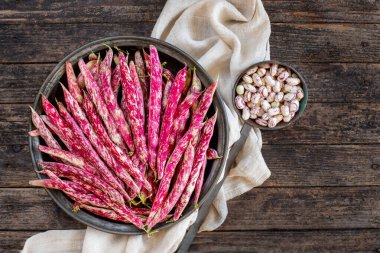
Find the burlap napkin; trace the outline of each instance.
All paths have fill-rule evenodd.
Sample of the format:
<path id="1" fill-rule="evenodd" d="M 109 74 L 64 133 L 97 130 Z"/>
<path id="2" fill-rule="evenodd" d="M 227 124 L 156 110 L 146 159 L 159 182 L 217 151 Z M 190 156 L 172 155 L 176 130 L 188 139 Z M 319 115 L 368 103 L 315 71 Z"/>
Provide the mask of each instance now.
<path id="1" fill-rule="evenodd" d="M 226 105 L 230 132 L 229 141 L 231 146 L 240 136 L 241 124 L 232 108 L 231 94 L 235 80 L 240 73 L 251 64 L 269 58 L 269 47 L 270 25 L 269 19 L 260 0 L 237 0 L 233 1 L 217 0 L 168 0 L 152 32 L 152 37 L 159 38 L 177 46 L 194 57 L 214 78 L 219 74 L 219 84 L 218 89 Z M 197 213 L 195 213 L 182 222 L 168 229 L 162 230 L 149 238 L 145 235 L 139 236 L 124 236 L 109 234 L 90 228 L 86 230 L 56 230 L 44 232 L 31 237 L 26 242 L 22 253 L 38 252 L 40 253 L 63 252 L 102 253 L 107 252 L 117 253 L 142 252 L 155 252 L 159 253 L 174 252 L 177 248 L 189 226 L 195 221 Z M 228 212 L 226 201 L 239 195 L 261 184 L 270 176 L 270 172 L 266 165 L 261 153 L 262 141 L 260 131 L 255 128 L 251 133 L 236 160 L 236 164 L 227 177 L 200 231 L 209 231 L 218 228 L 224 221 Z"/>

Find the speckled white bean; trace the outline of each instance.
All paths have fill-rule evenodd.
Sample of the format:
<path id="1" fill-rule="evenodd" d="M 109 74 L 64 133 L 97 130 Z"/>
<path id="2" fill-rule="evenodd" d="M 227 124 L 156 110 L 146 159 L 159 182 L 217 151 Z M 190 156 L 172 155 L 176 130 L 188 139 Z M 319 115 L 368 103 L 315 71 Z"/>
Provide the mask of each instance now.
<path id="1" fill-rule="evenodd" d="M 297 86 L 294 86 L 286 84 L 284 85 L 284 89 L 286 92 L 293 93 L 297 93 L 297 90 L 298 92 Z"/>
<path id="2" fill-rule="evenodd" d="M 280 106 L 280 103 L 276 101 L 275 101 L 271 103 L 271 108 L 275 108 Z"/>
<path id="3" fill-rule="evenodd" d="M 257 73 L 254 73 L 252 76 L 253 81 L 255 84 L 255 85 L 259 87 L 263 85 L 263 83 L 260 77 Z"/>
<path id="4" fill-rule="evenodd" d="M 242 78 L 245 83 L 249 83 L 249 84 L 253 82 L 252 78 L 250 78 L 252 77 L 248 75 L 244 75 L 243 78 Z"/>
<path id="5" fill-rule="evenodd" d="M 271 128 L 275 127 L 282 119 L 283 121 L 283 116 L 281 115 L 277 115 L 273 117 L 268 120 L 268 127 Z"/>
<path id="6" fill-rule="evenodd" d="M 275 97 L 275 101 L 277 102 L 281 102 L 282 101 L 284 97 L 284 93 L 282 92 L 278 92 Z"/>
<path id="7" fill-rule="evenodd" d="M 262 126 L 267 126 L 268 124 L 268 122 L 267 121 L 260 118 L 257 118 L 255 121 L 256 123 Z"/>
<path id="8" fill-rule="evenodd" d="M 296 98 L 300 100 L 304 97 L 304 93 L 302 89 L 300 90 L 298 90 L 296 96 L 298 97 Z"/>
<path id="9" fill-rule="evenodd" d="M 236 93 L 239 95 L 243 95 L 244 93 L 244 86 L 242 85 L 237 85 L 236 89 Z"/>
<path id="10" fill-rule="evenodd" d="M 256 66 L 254 67 L 253 67 L 247 70 L 246 73 L 247 75 L 251 75 L 257 71 L 258 67 Z"/>
<path id="11" fill-rule="evenodd" d="M 267 100 L 263 100 L 261 103 L 261 109 L 262 107 L 264 111 L 269 111 L 267 110 L 271 107 L 269 102 Z"/>
<path id="12" fill-rule="evenodd" d="M 297 112 L 299 108 L 299 101 L 294 99 L 294 101 L 293 99 L 290 103 L 289 109 L 290 107 L 290 112 Z"/>
<path id="13" fill-rule="evenodd" d="M 251 84 L 244 84 L 243 86 L 245 90 L 249 91 L 253 93 L 257 92 L 256 91 L 256 88 Z"/>
<path id="14" fill-rule="evenodd" d="M 279 67 L 277 70 L 276 76 L 277 74 L 277 76 L 280 75 L 283 71 L 287 70 L 283 67 Z"/>
<path id="15" fill-rule="evenodd" d="M 243 99 L 244 99 L 244 102 L 247 102 L 251 100 L 252 94 L 250 91 L 245 91 Z"/>
<path id="16" fill-rule="evenodd" d="M 257 115 L 260 117 L 266 112 L 260 107 L 260 109 Z"/>
<path id="17" fill-rule="evenodd" d="M 252 114 L 254 113 L 250 112 L 250 119 L 256 119 L 258 117 L 257 114 Z"/>
<path id="18" fill-rule="evenodd" d="M 273 92 L 270 92 L 267 98 L 267 101 L 270 103 L 274 101 L 275 99 L 276 93 L 272 91 Z"/>
<path id="19" fill-rule="evenodd" d="M 259 89 L 259 91 L 262 97 L 266 98 L 268 95 L 268 91 L 266 87 L 265 86 L 261 86 Z"/>
<path id="20" fill-rule="evenodd" d="M 271 116 L 277 115 L 280 114 L 280 108 L 276 107 L 277 108 L 271 108 L 268 110 L 268 114 Z"/>
<path id="21" fill-rule="evenodd" d="M 268 85 L 264 86 L 267 88 L 268 92 L 268 93 L 272 92 L 272 86 Z"/>
<path id="22" fill-rule="evenodd" d="M 253 106 L 250 112 L 252 113 L 250 114 L 254 114 L 258 115 L 261 109 L 261 107 L 259 106 Z"/>
<path id="23" fill-rule="evenodd" d="M 295 99 L 296 95 L 297 94 L 291 93 L 287 93 L 289 94 L 284 95 L 283 99 L 286 101 L 290 101 L 294 99 Z"/>
<path id="24" fill-rule="evenodd" d="M 244 120 L 248 120 L 250 117 L 250 111 L 248 107 L 244 107 L 242 111 L 242 119 Z"/>
<path id="25" fill-rule="evenodd" d="M 266 73 L 266 69 L 264 68 L 259 68 L 256 73 L 258 73 L 256 74 L 260 77 L 263 77 Z"/>
<path id="26" fill-rule="evenodd" d="M 278 64 L 272 64 L 270 70 L 270 74 L 271 76 L 275 76 L 277 73 L 278 68 Z"/>
<path id="27" fill-rule="evenodd" d="M 261 95 L 258 93 L 254 93 L 251 98 L 251 102 L 255 105 L 260 101 Z"/>
<path id="28" fill-rule="evenodd" d="M 268 114 L 270 113 L 265 113 L 260 117 L 264 120 L 268 120 L 272 117 Z"/>
<path id="29" fill-rule="evenodd" d="M 286 79 L 286 82 L 287 84 L 295 86 L 295 85 L 299 85 L 300 83 L 301 82 L 299 78 L 289 77 Z"/>
<path id="30" fill-rule="evenodd" d="M 274 92 L 280 92 L 281 90 L 281 83 L 278 81 L 276 81 L 275 84 L 272 89 L 273 89 Z"/>
<path id="31" fill-rule="evenodd" d="M 288 71 L 284 71 L 278 76 L 277 80 L 281 82 L 285 81 L 289 76 L 290 75 Z"/>
<path id="32" fill-rule="evenodd" d="M 293 117 L 289 114 L 288 116 L 284 116 L 283 119 L 283 121 L 287 123 L 288 121 L 289 123 L 292 118 Z"/>
<path id="33" fill-rule="evenodd" d="M 283 105 L 280 107 L 281 113 L 283 116 L 287 116 L 291 114 L 290 113 L 289 106 Z"/>
<path id="34" fill-rule="evenodd" d="M 235 104 L 237 108 L 241 110 L 242 109 L 243 109 L 245 105 L 244 100 L 242 96 L 236 96 L 235 99 Z"/>
<path id="35" fill-rule="evenodd" d="M 266 75 L 264 78 L 267 85 L 272 86 L 273 86 L 277 83 L 276 82 L 273 78 L 273 77 L 269 75 L 270 76 Z"/>

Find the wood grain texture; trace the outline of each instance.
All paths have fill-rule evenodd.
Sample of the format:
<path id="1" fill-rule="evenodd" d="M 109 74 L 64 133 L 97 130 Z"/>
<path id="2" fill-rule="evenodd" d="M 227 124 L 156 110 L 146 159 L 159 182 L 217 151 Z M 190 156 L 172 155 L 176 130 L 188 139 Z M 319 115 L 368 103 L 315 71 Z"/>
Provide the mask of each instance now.
<path id="1" fill-rule="evenodd" d="M 278 230 L 297 229 L 343 229 L 366 228 L 380 228 L 380 201 L 378 197 L 380 193 L 380 187 L 317 187 L 313 188 L 257 188 L 228 202 L 229 214 L 225 222 L 219 230 L 231 231 L 256 230 L 269 230 L 274 229 Z M 70 218 L 59 209 L 43 189 L 35 188 L 0 188 L 0 230 L 34 230 L 83 228 L 83 225 Z"/>
<path id="2" fill-rule="evenodd" d="M 265 182 L 264 187 L 296 187 L 329 186 L 380 186 L 380 156 L 376 155 L 380 153 L 380 145 L 319 145 L 315 146 L 305 145 L 264 145 L 262 152 L 269 168 L 272 174 L 269 180 Z M 3 168 L 0 178 L 0 187 L 29 187 L 28 180 L 36 179 L 27 145 L 14 144 L 0 146 L 0 168 Z"/>
<path id="3" fill-rule="evenodd" d="M 380 55 L 380 32 L 380 24 L 272 24 L 271 47 L 271 58 L 286 62 L 308 63 L 313 62 L 356 62 L 379 63 Z M 0 52 L 2 56 L 0 63 L 16 63 L 21 62 L 26 63 L 57 62 L 75 49 L 94 40 L 110 36 L 131 35 L 140 35 L 149 36 L 155 23 L 138 22 L 140 23 L 119 23 L 115 24 L 105 23 L 45 24 L 0 24 L 3 46 Z M 54 44 L 54 50 L 51 49 Z"/>
<path id="4" fill-rule="evenodd" d="M 305 253 L 314 252 L 345 252 L 349 253 L 356 252 L 378 252 L 380 248 L 379 240 L 380 234 L 380 230 L 372 229 L 363 229 L 359 230 L 342 230 L 294 231 L 245 231 L 244 233 L 238 232 L 223 232 L 219 231 L 213 232 L 205 232 L 198 234 L 190 248 L 189 253 L 211 253 L 250 252 L 282 253 L 293 252 Z M 17 253 L 23 248 L 24 243 L 27 238 L 41 232 L 39 231 L 0 231 L 0 252 Z"/>
<path id="5" fill-rule="evenodd" d="M 299 252 L 300 253 L 323 252 L 378 252 L 380 249 L 379 239 L 380 235 L 380 230 L 355 230 L 333 231 L 323 231 L 251 231 L 242 233 L 240 232 L 205 232 L 198 235 L 190 248 L 189 253 L 217 252 L 219 253 L 242 252 L 289 253 Z"/>
<path id="6" fill-rule="evenodd" d="M 152 2 L 147 0 L 141 1 L 134 0 L 122 1 L 85 1 L 73 3 L 72 2 L 56 1 L 52 5 L 50 1 L 43 0 L 37 3 L 33 1 L 20 1 L 16 5 L 14 1 L 5 1 L 0 8 L 0 22 L 5 23 L 18 23 L 22 22 L 45 23 L 79 23 L 90 22 L 95 23 L 136 22 L 149 21 L 155 22 L 159 15 L 166 1 L 161 0 Z M 281 22 L 291 22 L 295 23 L 306 22 L 341 22 L 380 23 L 380 3 L 374 0 L 354 1 L 332 0 L 301 1 L 281 0 L 273 0 L 275 1 L 263 0 L 264 6 L 270 17 L 272 23 Z"/>
<path id="7" fill-rule="evenodd" d="M 380 78 L 380 64 L 336 63 L 328 63 L 298 64 L 294 65 L 304 76 L 307 81 L 310 95 L 309 102 L 345 102 L 349 103 L 354 102 L 380 102 L 380 85 L 377 85 Z M 0 103 L 33 103 L 35 97 L 38 91 L 45 79 L 53 69 L 56 64 L 1 64 L 0 81 Z"/>

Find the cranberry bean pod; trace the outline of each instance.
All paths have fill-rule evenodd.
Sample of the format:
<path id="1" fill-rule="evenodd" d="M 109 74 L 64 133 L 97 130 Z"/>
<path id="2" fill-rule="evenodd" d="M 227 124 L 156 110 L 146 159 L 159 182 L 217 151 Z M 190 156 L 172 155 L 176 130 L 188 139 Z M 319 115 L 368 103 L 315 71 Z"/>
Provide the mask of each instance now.
<path id="1" fill-rule="evenodd" d="M 156 165 L 156 160 L 158 143 L 159 135 L 160 119 L 162 100 L 162 69 L 159 58 L 157 50 L 154 46 L 150 45 L 150 90 L 149 103 L 148 126 L 148 139 L 149 161 L 150 168 L 157 172 Z"/>
<path id="2" fill-rule="evenodd" d="M 119 90 L 121 82 L 120 81 L 120 65 L 118 65 L 113 69 L 111 77 L 111 86 L 115 96 L 117 99 L 117 97 Z"/>
<path id="3" fill-rule="evenodd" d="M 164 168 L 166 160 L 167 160 L 168 152 L 169 137 L 172 130 L 174 117 L 178 104 L 179 99 L 186 80 L 187 67 L 186 66 L 181 70 L 180 70 L 176 76 L 172 86 L 170 90 L 167 107 L 164 114 L 160 133 L 159 140 L 158 152 L 157 161 L 157 169 L 158 179 L 162 179 L 164 172 Z"/>
<path id="4" fill-rule="evenodd" d="M 209 148 L 208 148 L 206 152 L 206 159 L 208 160 L 212 160 L 219 159 L 222 157 L 220 156 L 219 156 L 217 151 L 215 149 Z"/>
<path id="5" fill-rule="evenodd" d="M 78 81 L 74 72 L 72 64 L 70 62 L 66 62 L 65 66 L 66 68 L 66 74 L 67 78 L 68 88 L 70 92 L 79 103 L 82 103 L 83 98 L 81 90 L 79 86 Z"/>
<path id="6" fill-rule="evenodd" d="M 202 166 L 200 170 L 199 175 L 196 182 L 195 186 L 194 201 L 194 205 L 197 206 L 198 206 L 199 196 L 200 198 L 201 189 L 203 185 L 204 181 L 204 177 L 205 171 L 207 164 L 207 159 L 204 159 Z"/>
<path id="7" fill-rule="evenodd" d="M 41 118 L 44 122 L 58 137 L 70 151 L 75 152 L 72 145 L 71 141 L 69 141 L 68 137 L 64 135 L 63 134 L 58 127 L 55 126 L 51 121 L 48 116 L 44 115 L 40 115 Z"/>
<path id="8" fill-rule="evenodd" d="M 33 180 L 29 181 L 29 185 L 35 186 L 38 187 L 42 187 L 50 189 L 55 189 L 60 190 L 60 189 L 57 183 L 51 179 L 41 179 L 39 180 Z M 89 194 L 90 192 L 83 188 L 77 183 L 71 181 L 63 180 L 61 180 L 74 190 L 79 193 L 85 194 Z"/>
<path id="9" fill-rule="evenodd" d="M 205 124 L 203 128 L 201 136 L 196 149 L 196 154 L 194 158 L 194 164 L 191 173 L 190 178 L 186 187 L 176 208 L 173 219 L 178 220 L 187 205 L 194 190 L 203 165 L 206 158 L 206 152 L 213 133 L 216 120 L 217 114 L 213 115 Z M 199 191 L 201 190 L 201 186 L 198 190 Z"/>
<path id="10" fill-rule="evenodd" d="M 148 95 L 149 84 L 149 80 L 146 71 L 144 61 L 139 50 L 138 49 L 135 53 L 135 58 L 136 70 L 139 78 L 142 91 L 143 95 L 143 99 L 145 107 L 145 111 L 147 111 L 147 105 L 149 94 Z"/>

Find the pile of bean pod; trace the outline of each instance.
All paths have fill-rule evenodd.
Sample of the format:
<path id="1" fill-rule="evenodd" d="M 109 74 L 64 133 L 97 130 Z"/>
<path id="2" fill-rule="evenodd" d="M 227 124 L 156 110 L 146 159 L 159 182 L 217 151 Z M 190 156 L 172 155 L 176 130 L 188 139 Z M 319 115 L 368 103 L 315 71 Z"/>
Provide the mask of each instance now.
<path id="1" fill-rule="evenodd" d="M 238 109 L 242 110 L 242 120 L 254 119 L 257 124 L 271 128 L 275 127 L 280 121 L 289 122 L 295 115 L 299 108 L 299 102 L 304 96 L 300 78 L 288 68 L 274 64 L 265 63 L 251 68 L 244 74 L 240 83 L 236 87 L 236 91 L 235 104 Z"/>
<path id="2" fill-rule="evenodd" d="M 90 54 L 86 63 L 82 58 L 78 63 L 79 70 L 76 74 L 70 61 L 66 63 L 67 86 L 60 84 L 63 91 L 64 103 L 55 100 L 56 106 L 42 95 L 42 106 L 46 115 L 38 115 L 32 108 L 32 121 L 36 128 L 28 133 L 36 138 L 41 137 L 45 145 L 40 145 L 39 150 L 51 157 L 52 161 L 39 162 L 40 172 L 50 179 L 34 180 L 30 181 L 31 185 L 63 191 L 73 202 L 73 212 L 81 209 L 109 219 L 132 224 L 149 232 L 156 224 L 167 221 L 170 217 L 174 222 L 179 219 L 187 205 L 192 204 L 197 205 L 204 179 L 207 160 L 218 159 L 217 151 L 209 147 L 216 120 L 216 113 L 204 121 L 217 86 L 217 81 L 204 90 L 194 68 L 184 67 L 174 75 L 167 68 L 171 64 L 165 65 L 160 62 L 158 50 L 152 45 L 148 49 L 136 50 L 133 58 L 119 50 L 116 55 L 110 47 L 103 59 L 98 55 Z"/>

